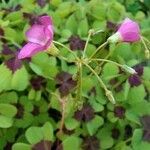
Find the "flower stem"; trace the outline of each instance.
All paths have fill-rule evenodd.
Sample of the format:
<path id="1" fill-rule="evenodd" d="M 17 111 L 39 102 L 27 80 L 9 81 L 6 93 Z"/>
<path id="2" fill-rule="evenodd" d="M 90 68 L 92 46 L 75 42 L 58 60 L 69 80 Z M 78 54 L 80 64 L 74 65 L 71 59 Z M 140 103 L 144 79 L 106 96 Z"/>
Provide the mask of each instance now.
<path id="1" fill-rule="evenodd" d="M 113 148 L 115 150 L 119 148 L 120 147 L 121 149 L 122 145 L 126 144 L 126 143 L 131 141 L 132 139 L 132 137 L 126 140 L 121 142 Z"/>
<path id="2" fill-rule="evenodd" d="M 93 32 L 92 28 L 91 30 L 89 30 L 88 38 L 87 38 L 86 42 L 83 53 L 83 58 L 85 58 L 87 47 L 90 39 Z"/>
<path id="3" fill-rule="evenodd" d="M 144 46 L 145 50 L 145 57 L 149 59 L 150 57 L 150 51 L 147 46 L 145 42 L 143 37 L 141 37 L 141 40 Z"/>
<path id="4" fill-rule="evenodd" d="M 61 102 L 62 106 L 62 116 L 60 124 L 59 132 L 62 133 L 63 133 L 63 129 L 65 117 L 65 111 L 66 103 L 66 99 L 63 100 L 63 98 Z"/>
<path id="5" fill-rule="evenodd" d="M 78 78 L 76 79 L 78 79 L 77 86 L 77 95 L 76 99 L 77 101 L 76 106 L 80 109 L 82 105 L 82 64 L 80 61 L 78 64 L 78 75 L 77 73 Z"/>
<path id="6" fill-rule="evenodd" d="M 53 43 L 65 48 L 66 49 L 77 59 L 75 60 L 79 60 L 79 58 L 74 54 L 75 53 L 71 51 L 68 47 L 61 43 L 56 41 L 53 41 Z"/>
<path id="7" fill-rule="evenodd" d="M 143 39 L 149 44 L 150 44 L 150 42 L 147 38 L 142 36 Z"/>
<path id="8" fill-rule="evenodd" d="M 100 84 L 105 91 L 106 96 L 107 96 L 111 103 L 115 104 L 115 100 L 113 96 L 111 91 L 108 90 L 106 86 L 102 80 L 98 75 L 93 69 L 94 68 L 92 68 L 87 64 L 83 62 L 84 65 L 88 68 L 90 68 L 88 69 L 92 71 L 90 72 L 94 72 L 93 73 L 97 78 Z"/>
<path id="9" fill-rule="evenodd" d="M 106 62 L 114 64 L 119 67 L 122 67 L 122 65 L 116 62 L 110 60 L 104 59 L 91 59 L 91 61 L 97 61 Z"/>
<path id="10" fill-rule="evenodd" d="M 108 41 L 105 42 L 97 48 L 95 52 L 90 56 L 89 60 L 91 60 L 99 51 L 100 49 L 101 51 L 101 47 L 102 48 L 108 44 Z"/>

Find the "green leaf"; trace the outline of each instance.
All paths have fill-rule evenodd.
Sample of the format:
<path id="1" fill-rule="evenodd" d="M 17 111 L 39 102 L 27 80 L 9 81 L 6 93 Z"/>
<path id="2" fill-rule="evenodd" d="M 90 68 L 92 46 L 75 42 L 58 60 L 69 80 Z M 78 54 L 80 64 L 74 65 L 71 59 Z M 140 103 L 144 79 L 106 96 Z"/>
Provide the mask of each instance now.
<path id="1" fill-rule="evenodd" d="M 103 125 L 104 121 L 103 118 L 97 115 L 92 119 L 92 120 L 86 123 L 86 126 L 88 131 L 91 136 L 95 134 L 99 127 Z"/>
<path id="2" fill-rule="evenodd" d="M 25 134 L 26 137 L 30 144 L 35 144 L 42 140 L 43 139 L 43 135 L 42 130 L 40 127 L 31 127 L 29 128 L 28 128 Z"/>
<path id="3" fill-rule="evenodd" d="M 113 57 L 117 58 L 120 57 L 124 59 L 125 60 L 129 60 L 133 58 L 134 56 L 133 52 L 132 52 L 130 44 L 126 43 L 119 43 L 118 45 L 117 43 L 115 50 L 114 48 Z"/>
<path id="4" fill-rule="evenodd" d="M 16 106 L 15 108 L 13 105 L 7 104 L 0 104 L 0 114 L 4 115 L 8 117 L 12 117 L 15 116 L 15 115 L 17 112 Z"/>
<path id="5" fill-rule="evenodd" d="M 125 84 L 124 87 L 125 85 L 124 90 L 124 99 L 127 100 L 128 94 L 130 89 L 130 85 L 128 81 L 127 80 Z"/>
<path id="6" fill-rule="evenodd" d="M 10 103 L 8 104 L 12 103 L 11 104 L 17 103 L 18 99 L 18 96 L 16 92 L 5 92 L 4 94 L 3 92 L 0 96 L 0 103 Z"/>
<path id="7" fill-rule="evenodd" d="M 6 90 L 10 89 L 10 86 L 12 75 L 11 71 L 4 65 L 2 65 L 4 64 L 0 65 L 0 73 L 1 71 L 0 76 L 0 92 L 4 90 Z"/>
<path id="8" fill-rule="evenodd" d="M 70 136 L 68 137 L 63 141 L 62 146 L 63 144 L 63 149 L 66 150 L 72 150 L 72 148 L 75 150 L 79 150 L 80 148 L 80 143 L 81 143 L 79 138 L 74 136 Z"/>
<path id="9" fill-rule="evenodd" d="M 118 66 L 117 66 L 114 64 L 110 63 L 106 63 L 103 68 L 103 70 L 102 74 L 103 78 L 105 78 L 107 80 L 114 76 L 118 74 L 119 71 Z"/>
<path id="10" fill-rule="evenodd" d="M 89 27 L 88 22 L 86 17 L 85 19 L 81 20 L 78 25 L 78 33 L 81 37 L 85 37 L 88 33 Z"/>
<path id="11" fill-rule="evenodd" d="M 148 67 L 144 67 L 144 72 L 142 77 L 147 80 L 150 80 L 150 68 Z"/>
<path id="12" fill-rule="evenodd" d="M 74 15 L 72 15 L 67 19 L 66 24 L 66 29 L 68 29 L 74 34 L 78 33 L 77 32 L 78 24 L 76 20 Z"/>
<path id="13" fill-rule="evenodd" d="M 130 88 L 130 90 L 128 96 L 128 103 L 130 104 L 134 104 L 138 102 L 144 101 L 144 98 L 146 95 L 145 89 L 143 85 L 141 85 L 139 86 Z"/>
<path id="14" fill-rule="evenodd" d="M 12 146 L 12 150 L 32 150 L 32 149 L 31 145 L 30 145 L 23 143 L 16 143 Z"/>
<path id="15" fill-rule="evenodd" d="M 44 140 L 46 140 L 53 141 L 54 139 L 53 131 L 53 127 L 51 123 L 50 122 L 46 122 L 42 128 L 43 136 L 44 136 Z"/>
<path id="16" fill-rule="evenodd" d="M 19 90 L 17 91 L 21 91 L 25 89 L 26 89 L 26 88 L 28 84 L 28 74 L 25 68 L 26 67 L 22 67 L 22 68 L 17 70 L 13 75 L 11 83 L 12 89 Z"/>
<path id="17" fill-rule="evenodd" d="M 78 126 L 79 128 L 80 123 L 76 120 L 73 118 L 67 118 L 65 121 L 65 127 L 69 130 L 73 130 L 77 128 Z"/>
<path id="18" fill-rule="evenodd" d="M 12 118 L 1 115 L 0 116 L 0 128 L 8 128 L 12 126 L 13 124 L 13 119 Z"/>
<path id="19" fill-rule="evenodd" d="M 47 54 L 43 52 L 39 53 L 33 56 L 32 59 L 32 63 L 30 63 L 30 66 L 33 70 L 34 71 L 39 75 L 43 76 L 43 77 L 47 78 L 51 79 L 49 78 L 55 77 L 58 71 L 56 64 L 56 58 L 52 57 L 49 57 L 48 54 Z"/>
<path id="20" fill-rule="evenodd" d="M 144 142 L 142 138 L 143 136 L 143 130 L 141 129 L 135 129 L 133 134 L 132 141 L 132 145 L 134 150 L 149 150 L 150 148 L 150 143 L 149 143 L 145 141 Z"/>
<path id="21" fill-rule="evenodd" d="M 108 126 L 106 126 L 106 127 L 101 129 L 98 133 L 98 135 L 97 135 L 100 140 L 101 145 L 101 149 L 108 149 L 112 147 L 114 142 L 113 143 L 113 138 L 111 137 L 111 133 L 108 128 Z"/>

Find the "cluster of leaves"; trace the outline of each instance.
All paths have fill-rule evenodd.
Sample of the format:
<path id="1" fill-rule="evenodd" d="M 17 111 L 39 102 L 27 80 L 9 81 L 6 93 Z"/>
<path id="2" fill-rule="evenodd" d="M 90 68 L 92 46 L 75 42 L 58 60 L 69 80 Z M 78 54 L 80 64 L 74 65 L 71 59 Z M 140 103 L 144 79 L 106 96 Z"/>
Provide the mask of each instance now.
<path id="1" fill-rule="evenodd" d="M 97 79 L 91 73 L 87 68 L 83 68 L 82 87 L 82 99 L 83 107 L 79 110 L 75 109 L 76 100 L 75 98 L 77 85 L 76 78 L 77 68 L 75 64 L 67 62 L 64 60 L 51 56 L 44 52 L 39 53 L 30 59 L 22 60 L 17 60 L 17 55 L 19 50 L 24 44 L 26 40 L 24 34 L 28 27 L 34 23 L 39 15 L 47 14 L 53 17 L 55 32 L 55 40 L 63 43 L 80 56 L 85 45 L 89 29 L 100 30 L 102 31 L 92 37 L 87 48 L 87 56 L 90 56 L 100 44 L 104 42 L 116 29 L 119 23 L 127 16 L 134 19 L 140 24 L 142 35 L 150 39 L 150 7 L 149 0 L 140 1 L 128 0 L 130 1 L 116 0 L 90 0 L 92 1 L 81 0 L 77 2 L 74 0 L 12 0 L 8 1 L 1 1 L 0 7 L 0 69 L 0 150 L 7 150 L 11 149 L 16 150 L 70 150 L 74 149 L 93 150 L 105 149 L 120 150 L 150 150 L 150 95 L 150 73 L 149 60 L 145 59 L 143 46 L 140 42 L 131 44 L 126 43 L 112 44 L 101 50 L 97 55 L 98 58 L 103 58 L 110 54 L 109 59 L 116 61 L 122 64 L 126 64 L 132 67 L 137 71 L 137 75 L 129 75 L 113 64 L 109 63 L 99 63 L 98 65 L 92 62 L 92 66 L 112 92 L 116 100 L 116 105 L 111 104 L 107 99 L 103 90 L 97 83 Z M 59 48 L 61 55 L 66 57 L 69 62 L 75 58 L 64 48 Z"/>

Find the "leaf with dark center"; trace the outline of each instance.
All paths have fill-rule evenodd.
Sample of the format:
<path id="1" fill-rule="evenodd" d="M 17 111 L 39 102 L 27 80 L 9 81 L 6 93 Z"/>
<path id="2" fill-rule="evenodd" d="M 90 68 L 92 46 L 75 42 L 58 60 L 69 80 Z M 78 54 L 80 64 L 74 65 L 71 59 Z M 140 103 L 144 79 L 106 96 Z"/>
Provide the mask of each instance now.
<path id="1" fill-rule="evenodd" d="M 87 122 L 93 119 L 94 117 L 94 111 L 92 107 L 88 104 L 84 104 L 81 110 L 77 110 L 74 115 L 75 119 L 79 121 L 82 121 Z"/>
<path id="2" fill-rule="evenodd" d="M 68 130 L 64 125 L 63 130 L 63 132 L 68 135 L 72 135 L 74 132 L 74 130 Z"/>
<path id="3" fill-rule="evenodd" d="M 138 76 L 142 76 L 144 71 L 144 67 L 140 64 L 133 66 L 133 68 L 137 73 Z"/>
<path id="4" fill-rule="evenodd" d="M 11 58 L 3 63 L 5 63 L 5 64 L 13 73 L 22 67 L 22 61 L 17 58 L 18 57 L 15 57 Z"/>
<path id="5" fill-rule="evenodd" d="M 116 139 L 117 141 L 118 137 L 119 139 L 120 133 L 119 129 L 115 128 L 114 127 L 111 131 L 112 135 L 111 133 L 112 138 Z"/>
<path id="6" fill-rule="evenodd" d="M 12 145 L 14 144 L 9 142 L 5 145 L 4 150 L 12 150 Z"/>
<path id="7" fill-rule="evenodd" d="M 90 136 L 92 137 L 87 137 L 84 139 L 83 140 L 82 146 L 83 150 L 99 150 L 100 148 L 100 141 L 94 136 Z"/>
<path id="8" fill-rule="evenodd" d="M 52 144 L 50 141 L 42 140 L 44 141 L 41 141 L 33 146 L 32 149 L 33 150 L 51 150 Z"/>
<path id="9" fill-rule="evenodd" d="M 23 15 L 24 18 L 29 20 L 29 24 L 32 25 L 36 23 L 38 19 L 38 16 L 33 14 L 24 12 Z"/>
<path id="10" fill-rule="evenodd" d="M 45 81 L 43 77 L 39 76 L 35 77 L 30 80 L 31 85 L 33 89 L 38 91 L 39 90 L 43 87 L 45 86 Z"/>
<path id="11" fill-rule="evenodd" d="M 69 42 L 70 45 L 70 49 L 73 50 L 83 50 L 85 46 L 85 41 L 81 40 L 79 36 L 71 36 L 69 39 L 70 44 Z"/>
<path id="12" fill-rule="evenodd" d="M 144 130 L 149 130 L 150 132 L 150 115 L 145 115 L 141 117 L 140 120 Z"/>
<path id="13" fill-rule="evenodd" d="M 57 123 L 61 118 L 61 114 L 58 110 L 51 108 L 48 110 L 48 113 L 49 117 L 53 118 Z"/>
<path id="14" fill-rule="evenodd" d="M 128 79 L 128 81 L 132 88 L 134 86 L 139 86 L 141 84 L 141 80 L 139 76 L 137 75 L 131 75 Z"/>
<path id="15" fill-rule="evenodd" d="M 15 53 L 8 47 L 9 46 L 5 44 L 1 47 L 3 47 L 2 54 L 5 55 L 15 55 Z"/>
<path id="16" fill-rule="evenodd" d="M 0 36 L 5 36 L 4 35 L 4 31 L 0 26 Z M 0 38 L 1 38 L 2 37 L 0 37 Z"/>
<path id="17" fill-rule="evenodd" d="M 114 85 L 118 83 L 118 80 L 115 78 L 112 79 L 108 82 L 112 85 Z"/>
<path id="18" fill-rule="evenodd" d="M 59 91 L 62 97 L 68 95 L 71 91 L 76 85 L 77 84 L 76 81 L 75 82 L 72 78 L 72 75 L 66 72 L 62 72 L 58 74 L 57 74 L 56 78 L 56 82 L 57 86 L 59 89 Z"/>
<path id="19" fill-rule="evenodd" d="M 17 113 L 15 117 L 15 118 L 19 119 L 23 118 L 24 113 L 24 109 L 23 105 L 22 105 L 19 103 L 15 104 L 15 105 L 17 109 Z"/>
<path id="20" fill-rule="evenodd" d="M 94 87 L 92 87 L 88 94 L 90 97 L 90 95 L 94 95 L 95 97 L 96 93 L 96 88 Z"/>
<path id="21" fill-rule="evenodd" d="M 42 8 L 47 4 L 49 0 L 36 0 L 37 4 Z"/>
<path id="22" fill-rule="evenodd" d="M 150 142 L 150 130 L 144 130 L 143 133 L 143 140 L 149 142 Z"/>
<path id="23" fill-rule="evenodd" d="M 51 149 L 52 150 L 63 150 L 63 147 L 60 140 L 57 139 L 54 143 Z"/>
<path id="24" fill-rule="evenodd" d="M 125 140 L 131 137 L 133 133 L 132 127 L 130 125 L 126 125 L 125 128 L 124 136 Z"/>
<path id="25" fill-rule="evenodd" d="M 108 29 L 113 31 L 117 31 L 118 27 L 118 25 L 117 24 L 110 21 L 107 21 L 107 25 L 106 25 Z"/>
<path id="26" fill-rule="evenodd" d="M 125 116 L 125 108 L 121 106 L 116 106 L 114 109 L 114 115 L 120 119 L 123 119 Z"/>
<path id="27" fill-rule="evenodd" d="M 33 110 L 31 113 L 35 116 L 38 116 L 40 113 L 40 111 L 38 106 L 34 105 Z"/>

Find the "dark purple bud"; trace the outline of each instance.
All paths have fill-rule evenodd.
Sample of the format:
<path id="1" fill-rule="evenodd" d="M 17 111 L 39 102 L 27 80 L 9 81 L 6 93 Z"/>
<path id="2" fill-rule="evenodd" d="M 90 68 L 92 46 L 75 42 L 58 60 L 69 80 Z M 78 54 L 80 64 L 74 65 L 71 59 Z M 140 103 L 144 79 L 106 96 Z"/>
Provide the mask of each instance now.
<path id="1" fill-rule="evenodd" d="M 128 79 L 129 84 L 133 87 L 134 86 L 139 86 L 141 84 L 141 80 L 139 76 L 134 74 L 135 75 L 131 75 Z"/>
<path id="2" fill-rule="evenodd" d="M 92 137 L 85 137 L 83 140 L 82 146 L 83 150 L 100 150 L 100 140 L 99 140 L 94 136 L 90 136 Z"/>
<path id="3" fill-rule="evenodd" d="M 92 107 L 88 104 L 84 104 L 81 110 L 77 110 L 74 115 L 75 119 L 79 121 L 82 121 L 87 122 L 93 119 L 94 117 L 94 111 Z"/>
<path id="4" fill-rule="evenodd" d="M 85 45 L 85 41 L 81 40 L 79 36 L 71 36 L 69 39 L 70 45 L 70 49 L 73 50 L 84 50 Z"/>
<path id="5" fill-rule="evenodd" d="M 125 108 L 121 106 L 116 106 L 114 109 L 114 115 L 120 119 L 123 119 L 125 116 Z"/>

